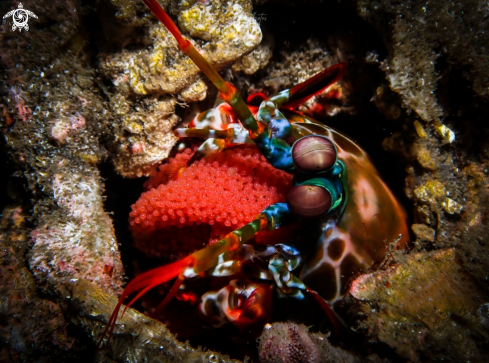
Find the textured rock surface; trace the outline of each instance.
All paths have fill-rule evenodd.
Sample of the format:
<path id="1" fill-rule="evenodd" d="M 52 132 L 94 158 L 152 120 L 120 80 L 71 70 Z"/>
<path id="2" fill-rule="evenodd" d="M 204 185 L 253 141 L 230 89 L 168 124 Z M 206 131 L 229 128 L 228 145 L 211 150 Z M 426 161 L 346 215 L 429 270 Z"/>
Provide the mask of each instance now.
<path id="1" fill-rule="evenodd" d="M 369 308 L 364 307 L 365 321 L 359 325 L 368 330 L 369 335 L 395 348 L 396 353 L 410 360 L 469 360 L 483 362 L 487 352 L 487 332 L 480 322 L 480 308 L 487 299 L 489 270 L 487 218 L 489 147 L 487 122 L 487 85 L 488 75 L 482 43 L 487 41 L 487 6 L 480 1 L 456 2 L 368 2 L 358 1 L 359 14 L 376 27 L 383 35 L 389 54 L 381 64 L 391 89 L 399 94 L 408 114 L 403 113 L 399 119 L 404 125 L 404 130 L 384 140 L 384 147 L 403 156 L 408 162 L 405 193 L 414 203 L 414 223 L 415 251 L 436 250 L 428 254 L 424 252 L 401 258 L 401 265 L 391 272 L 381 272 L 358 279 L 355 295 L 366 293 Z"/>
<path id="2" fill-rule="evenodd" d="M 104 208 L 104 186 L 97 165 L 112 155 L 118 168 L 140 176 L 146 164 L 159 162 L 173 146 L 174 139 L 169 131 L 178 118 L 174 113 L 176 98 L 169 96 L 151 99 L 109 91 L 95 70 L 89 39 L 101 39 L 100 34 L 108 36 L 124 22 L 124 13 L 110 14 L 104 13 L 112 4 L 71 2 L 25 1 L 23 5 L 39 17 L 30 19 L 31 32 L 13 32 L 8 21 L 4 21 L 0 37 L 2 66 L 8 70 L 2 76 L 0 108 L 2 139 L 2 147 L 10 151 L 11 169 L 17 170 L 10 181 L 11 194 L 26 206 L 4 210 L 1 239 L 1 327 L 0 360 L 29 362 L 43 359 L 50 362 L 65 361 L 69 358 L 91 360 L 95 350 L 95 344 L 107 321 L 123 282 L 123 270 L 111 218 Z M 142 341 L 135 342 L 130 334 L 113 341 L 113 350 L 107 355 L 119 362 L 125 354 L 137 360 L 147 355 L 167 362 L 173 355 L 176 361 L 227 360 L 217 353 L 205 353 L 182 344 L 157 321 L 139 321 L 142 316 L 129 314 Z M 196 86 L 182 90 L 182 100 L 190 102 L 201 98 L 206 86 L 194 76 Z M 97 11 L 106 16 L 107 28 L 91 27 L 91 22 Z M 92 304 L 91 299 L 102 299 L 105 307 L 86 313 L 81 304 Z M 131 163 L 120 159 L 114 145 L 126 145 L 124 151 L 137 159 Z M 140 21 L 130 22 L 129 26 L 154 24 L 154 19 L 143 12 Z M 5 13 L 18 3 L 2 1 L 1 10 Z M 85 282 L 80 292 L 71 286 L 77 281 Z M 132 4 L 119 2 L 129 13 Z M 132 136 L 144 134 L 144 144 Z M 137 160 L 143 150 L 147 155 L 146 159 Z M 100 47 L 106 49 L 110 47 L 101 40 Z M 92 290 L 97 291 L 96 298 L 89 294 Z M 142 342 L 150 350 L 141 349 Z M 160 340 L 152 340 L 156 334 Z"/>
<path id="3" fill-rule="evenodd" d="M 179 48 L 171 33 L 160 22 L 152 21 L 149 26 L 143 18 L 132 25 L 144 24 L 148 34 L 140 39 L 132 40 L 140 47 L 146 48 L 135 51 L 121 50 L 103 57 L 99 69 L 102 76 L 111 82 L 112 101 L 110 105 L 116 117 L 112 120 L 114 128 L 114 162 L 119 173 L 127 177 L 140 177 L 148 174 L 160 162 L 168 156 L 177 139 L 170 132 L 179 119 L 175 114 L 175 107 L 178 99 L 182 102 L 193 102 L 202 100 L 206 97 L 207 85 L 200 79 L 201 75 L 198 68 Z M 188 36 L 196 48 L 218 69 L 248 53 L 261 43 L 262 36 L 260 28 L 251 13 L 251 2 L 247 0 L 239 0 L 222 2 L 214 0 L 207 2 L 190 1 L 166 8 L 175 18 L 184 36 Z M 112 1 L 119 10 L 116 15 L 119 20 L 130 18 L 140 7 L 132 1 Z"/>
<path id="4" fill-rule="evenodd" d="M 423 357 L 438 361 L 443 360 L 462 361 L 466 360 L 482 362 L 489 353 L 487 345 L 479 343 L 489 340 L 489 333 L 483 325 L 478 311 L 488 298 L 487 293 L 482 293 L 474 281 L 457 262 L 454 248 L 428 253 L 419 253 L 401 257 L 400 264 L 394 268 L 362 276 L 353 282 L 350 292 L 353 297 L 362 301 L 362 312 L 367 318 L 359 323 L 359 329 L 365 329 L 368 335 L 391 346 L 402 357 L 411 361 L 420 361 Z"/>
<path id="5" fill-rule="evenodd" d="M 175 114 L 176 99 L 172 97 L 166 97 L 158 100 L 154 99 L 145 99 L 140 102 L 142 105 L 134 108 L 130 106 L 132 102 L 122 95 L 116 95 L 112 100 L 111 104 L 114 115 L 118 120 L 114 125 L 114 164 L 117 171 L 124 176 L 133 177 L 149 174 L 161 161 L 167 157 L 177 140 L 171 130 L 180 119 Z"/>
<path id="6" fill-rule="evenodd" d="M 234 71 L 241 71 L 248 75 L 254 74 L 260 69 L 266 66 L 272 56 L 272 51 L 270 45 L 262 43 L 255 49 L 250 53 L 244 56 L 237 62 L 232 67 Z"/>
<path id="7" fill-rule="evenodd" d="M 25 254 L 31 244 L 28 234 L 29 230 L 26 225 L 26 212 L 19 206 L 11 206 L 3 209 L 0 226 L 0 335 L 2 342 L 0 353 L 0 359 L 6 362 L 27 361 L 33 356 L 50 356 L 53 361 L 61 361 L 75 357 L 82 346 L 73 338 L 68 336 L 66 329 L 66 321 L 62 311 L 56 303 L 40 297 L 37 291 L 36 282 L 26 265 Z"/>
<path id="8" fill-rule="evenodd" d="M 435 68 L 435 63 L 442 55 L 451 66 L 464 70 L 463 75 L 472 85 L 473 90 L 480 96 L 486 97 L 489 92 L 488 60 L 485 51 L 489 38 L 487 31 L 489 8 L 485 2 L 476 0 L 464 1 L 466 2 L 446 1 L 415 2 L 409 3 L 398 1 L 358 1 L 358 13 L 381 31 L 391 50 L 389 58 L 385 64 L 386 74 L 392 88 L 401 95 L 405 107 L 412 109 L 425 121 L 430 121 L 442 115 L 443 111 L 434 94 L 440 74 Z"/>
<path id="9" fill-rule="evenodd" d="M 123 273 L 111 219 L 104 211 L 100 186 L 100 179 L 96 170 L 90 170 L 92 174 L 75 172 L 54 174 L 52 178 L 53 198 L 60 208 L 59 213 L 66 216 L 55 221 L 48 217 L 40 218 L 38 227 L 30 233 L 34 244 L 29 252 L 30 260 L 30 267 L 36 277 L 53 281 L 77 278 L 84 278 L 109 291 L 118 292 L 122 283 L 121 278 Z"/>
<path id="10" fill-rule="evenodd" d="M 26 180 L 28 188 L 35 191 L 32 208 L 37 228 L 31 232 L 33 245 L 29 253 L 31 267 L 41 280 L 56 282 L 78 277 L 81 274 L 100 286 L 115 292 L 119 292 L 122 282 L 122 269 L 110 217 L 103 209 L 102 196 L 103 185 L 95 164 L 106 157 L 106 150 L 100 142 L 106 125 L 104 103 L 95 84 L 95 74 L 88 64 L 83 49 L 85 42 L 75 34 L 80 19 L 76 11 L 78 4 L 73 3 L 67 8 L 51 3 L 47 5 L 26 3 L 39 17 L 38 22 L 45 25 L 44 29 L 25 36 L 21 33 L 3 32 L 1 41 L 4 45 L 5 56 L 1 60 L 14 62 L 17 66 L 9 69 L 2 83 L 3 101 L 6 107 L 7 121 L 4 128 L 5 140 Z M 65 54 L 57 56 L 55 50 L 66 46 Z M 35 53 L 32 49 L 31 44 L 40 44 Z M 51 25 L 54 20 L 59 23 L 58 29 Z M 56 41 L 50 42 L 50 37 L 55 37 Z M 81 12 L 91 9 L 81 8 Z M 111 273 L 101 273 L 105 270 Z"/>
<path id="11" fill-rule="evenodd" d="M 252 12 L 250 1 L 233 1 L 219 7 L 220 1 L 160 1 L 191 41 L 244 92 L 264 90 L 270 94 L 298 83 L 335 62 L 348 60 L 349 70 L 339 87 L 305 105 L 303 110 L 320 116 L 337 114 L 327 120 L 367 148 L 393 189 L 397 181 L 391 174 L 402 174 L 398 195 L 404 190 L 412 223 L 413 250 L 405 256 L 394 256 L 399 267 L 358 278 L 354 294 L 362 292 L 354 307 L 361 308 L 363 322 L 358 323 L 365 340 L 355 348 L 375 362 L 402 359 L 436 361 L 443 359 L 482 361 L 488 345 L 489 199 L 488 59 L 485 53 L 488 41 L 487 2 L 473 0 L 458 2 L 436 0 L 428 2 L 377 1 L 309 2 L 298 5 L 257 1 Z M 127 190 L 105 190 L 98 165 L 105 161 L 126 177 L 146 175 L 169 153 L 176 140 L 169 132 L 184 115 L 183 105 L 209 108 L 214 99 L 196 104 L 214 91 L 139 0 L 69 1 L 24 1 L 23 6 L 39 16 L 29 20 L 30 32 L 12 32 L 8 18 L 0 27 L 0 63 L 5 70 L 0 80 L 1 163 L 8 159 L 9 185 L 1 190 L 17 203 L 3 212 L 0 246 L 0 361 L 38 361 L 39 356 L 50 362 L 92 358 L 96 342 L 107 320 L 122 284 L 123 272 L 110 215 L 104 210 L 103 195 L 123 199 L 128 206 L 136 200 L 124 200 Z M 146 360 L 163 361 L 227 361 L 222 354 L 201 351 L 176 341 L 163 325 L 131 310 L 119 325 L 105 361 Z M 296 326 L 287 333 L 283 327 L 261 338 L 261 342 L 311 361 L 331 348 L 325 336 L 308 333 L 304 327 Z M 261 35 L 256 13 L 275 44 L 270 41 L 258 46 Z M 18 2 L 5 1 L 0 4 L 2 15 L 16 7 Z M 404 163 L 378 150 L 383 146 L 399 156 Z M 275 361 L 281 355 L 262 354 L 263 361 Z M 355 359 L 348 353 L 343 358 L 331 353 L 337 359 Z"/>
<path id="12" fill-rule="evenodd" d="M 1 240 L 7 271 L 1 278 L 20 292 L 11 291 L 6 299 L 7 329 L 16 329 L 13 338 L 2 340 L 8 361 L 33 361 L 41 357 L 47 361 L 63 361 L 93 353 L 94 345 L 71 337 L 66 328 L 68 322 L 57 300 L 65 298 L 56 293 L 57 288 L 71 279 L 83 276 L 89 279 L 96 285 L 117 294 L 122 284 L 122 269 L 110 217 L 103 209 L 102 200 L 103 186 L 95 164 L 106 157 L 106 152 L 100 141 L 106 129 L 104 102 L 95 81 L 95 74 L 83 51 L 86 43 L 78 33 L 81 17 L 94 9 L 80 6 L 78 2 L 62 3 L 26 1 L 23 6 L 37 14 L 39 19 L 31 19 L 31 33 L 10 32 L 8 23 L 2 24 L 2 63 L 8 69 L 1 83 L 3 108 L 2 131 L 18 170 L 13 183 L 23 185 L 32 192 L 24 201 L 29 222 L 23 232 L 26 242 L 17 244 L 16 248 L 9 248 L 9 239 Z M 37 292 L 41 285 L 43 289 L 43 298 Z M 34 31 L 33 20 L 38 22 Z M 11 234 L 16 229 L 11 226 Z"/>
<path id="13" fill-rule="evenodd" d="M 331 344 L 326 335 L 319 333 L 310 333 L 307 327 L 301 324 L 299 325 L 292 323 L 276 323 L 266 325 L 260 338 L 259 355 L 261 363 L 310 363 L 319 362 L 356 363 L 364 361 L 358 357 Z"/>
<path id="14" fill-rule="evenodd" d="M 398 120 L 404 124 L 404 130 L 384 140 L 384 147 L 403 156 L 408 162 L 405 193 L 414 203 L 414 230 L 417 249 L 429 249 L 455 246 L 467 269 L 477 275 L 479 282 L 487 287 L 488 265 L 489 261 L 485 257 L 487 234 L 484 227 L 487 217 L 489 151 L 487 120 L 487 84 L 489 77 L 486 65 L 488 59 L 483 55 L 488 35 L 487 4 L 479 1 L 469 1 L 462 3 L 441 1 L 406 3 L 394 1 L 380 2 L 369 2 L 357 1 L 358 13 L 374 26 L 382 34 L 389 53 L 380 66 L 386 73 L 386 77 L 392 90 L 400 95 L 404 107 L 415 114 L 402 115 Z"/>

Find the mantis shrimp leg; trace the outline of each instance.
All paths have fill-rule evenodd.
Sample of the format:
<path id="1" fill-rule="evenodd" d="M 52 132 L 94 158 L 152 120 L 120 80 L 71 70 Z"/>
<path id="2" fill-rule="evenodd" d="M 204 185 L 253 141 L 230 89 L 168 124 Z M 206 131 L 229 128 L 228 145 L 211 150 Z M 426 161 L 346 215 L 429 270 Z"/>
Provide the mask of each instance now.
<path id="1" fill-rule="evenodd" d="M 329 68 L 308 80 L 296 86 L 289 90 L 283 91 L 269 100 L 263 102 L 259 112 L 257 121 L 235 87 L 230 83 L 225 81 L 206 59 L 196 50 L 189 40 L 185 39 L 168 15 L 155 0 L 142 0 L 160 21 L 173 35 L 182 51 L 190 58 L 218 89 L 223 100 L 230 105 L 241 123 L 267 160 L 276 168 L 287 171 L 294 171 L 294 166 L 291 155 L 291 146 L 278 135 L 273 135 L 270 122 L 275 119 L 275 123 L 281 123 L 280 128 L 290 129 L 290 123 L 278 110 L 282 105 L 286 108 L 290 108 L 305 101 L 342 77 L 346 68 L 346 63 L 341 63 Z"/>
<path id="2" fill-rule="evenodd" d="M 220 256 L 226 252 L 233 251 L 241 247 L 257 233 L 261 231 L 270 231 L 283 226 L 288 223 L 289 217 L 289 211 L 286 203 L 278 203 L 268 207 L 251 222 L 244 226 L 227 234 L 223 239 L 171 264 L 154 269 L 140 275 L 128 284 L 124 290 L 110 318 L 97 346 L 101 347 L 106 334 L 108 333 L 108 339 L 106 345 L 110 342 L 122 304 L 130 295 L 137 294 L 127 305 L 122 312 L 121 319 L 124 315 L 125 311 L 141 297 L 150 290 L 176 277 L 177 279 L 174 286 L 157 309 L 159 311 L 167 304 L 177 291 L 179 286 L 185 278 L 191 278 L 199 275 L 219 264 Z"/>

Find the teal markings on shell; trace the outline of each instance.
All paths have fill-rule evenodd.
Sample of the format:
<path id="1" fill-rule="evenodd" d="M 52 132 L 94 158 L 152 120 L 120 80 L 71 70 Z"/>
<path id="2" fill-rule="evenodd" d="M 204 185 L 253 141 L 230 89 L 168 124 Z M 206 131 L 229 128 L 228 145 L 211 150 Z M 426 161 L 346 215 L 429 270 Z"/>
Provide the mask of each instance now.
<path id="1" fill-rule="evenodd" d="M 287 118 L 279 111 L 279 107 L 289 99 L 289 90 L 285 90 L 265 101 L 262 102 L 257 112 L 257 117 L 259 121 L 264 123 L 271 130 L 272 137 L 276 137 L 281 139 L 285 139 L 289 137 L 292 131 L 291 125 Z"/>
<path id="2" fill-rule="evenodd" d="M 289 137 L 292 132 L 292 128 L 287 118 L 279 111 L 279 107 L 289 99 L 289 91 L 285 90 L 267 100 L 262 102 L 257 112 L 258 122 L 262 124 L 262 131 L 252 138 L 253 140 L 269 163 L 278 169 L 291 172 L 295 169 L 292 158 L 291 150 L 291 146 L 282 139 Z"/>
<path id="3" fill-rule="evenodd" d="M 253 140 L 263 155 L 271 165 L 278 169 L 286 171 L 291 171 L 295 168 L 292 160 L 291 150 L 291 146 L 284 141 L 276 137 L 274 137 L 267 131 L 260 134 L 253 138 Z"/>
<path id="4" fill-rule="evenodd" d="M 322 235 L 310 257 L 305 261 L 300 278 L 308 286 L 315 290 L 328 301 L 334 302 L 344 294 L 348 281 L 353 274 L 363 272 L 383 261 L 390 243 L 402 236 L 397 242 L 396 248 L 403 248 L 409 240 L 405 212 L 389 189 L 381 179 L 366 153 L 353 141 L 346 136 L 314 120 L 294 112 L 281 110 L 293 125 L 293 135 L 296 139 L 313 134 L 323 135 L 334 141 L 338 150 L 338 158 L 346 167 L 347 174 L 341 176 L 346 183 L 346 191 L 348 200 L 340 217 L 336 219 L 326 219 L 322 226 Z"/>
<path id="5" fill-rule="evenodd" d="M 268 207 L 258 215 L 256 219 L 242 227 L 232 232 L 231 233 L 237 236 L 240 242 L 244 243 L 249 240 L 258 232 L 262 230 L 271 230 L 279 228 L 288 224 L 290 220 L 290 213 L 286 204 L 287 203 L 276 203 Z M 207 246 L 209 247 L 220 244 L 225 244 L 226 240 L 221 240 L 213 245 Z M 262 225 L 263 221 L 261 218 L 262 216 L 266 218 L 267 222 L 266 226 Z"/>
<path id="6" fill-rule="evenodd" d="M 284 226 L 288 225 L 292 221 L 292 217 L 290 213 L 289 209 L 286 203 L 277 203 L 272 205 L 271 205 L 264 210 L 261 214 L 265 215 L 269 222 L 269 230 L 277 229 Z"/>

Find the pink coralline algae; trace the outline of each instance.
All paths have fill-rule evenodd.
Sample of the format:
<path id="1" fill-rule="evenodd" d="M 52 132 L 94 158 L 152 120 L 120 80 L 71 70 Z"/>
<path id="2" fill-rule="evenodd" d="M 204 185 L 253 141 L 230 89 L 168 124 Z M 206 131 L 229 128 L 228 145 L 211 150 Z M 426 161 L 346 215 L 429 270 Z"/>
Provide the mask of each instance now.
<path id="1" fill-rule="evenodd" d="M 279 323 L 267 324 L 264 328 L 262 335 L 259 340 L 259 355 L 260 363 L 315 363 L 319 362 L 356 363 L 364 362 L 364 360 L 349 352 L 334 346 L 330 343 L 326 335 L 316 332 L 310 332 L 308 328 L 302 324 L 298 325 L 290 322 L 285 323 L 277 322 Z M 368 361 L 377 361 L 373 355 L 368 358 Z"/>
<path id="2" fill-rule="evenodd" d="M 81 129 L 85 128 L 86 122 L 85 118 L 77 112 L 74 114 L 67 118 L 63 118 L 55 120 L 54 124 L 51 129 L 50 135 L 52 139 L 56 140 L 57 142 L 62 143 L 66 142 L 69 135 L 74 134 L 81 130 Z"/>
<path id="3" fill-rule="evenodd" d="M 24 122 L 30 121 L 32 114 L 32 109 L 24 103 L 26 102 L 22 94 L 22 91 L 20 87 L 14 86 L 9 89 L 9 95 L 13 102 L 14 102 L 14 106 L 16 110 L 16 115 L 13 117 L 16 117 Z"/>
<path id="4" fill-rule="evenodd" d="M 285 196 L 292 185 L 292 176 L 271 166 L 254 146 L 240 146 L 227 149 L 210 158 L 200 160 L 186 166 L 194 152 L 189 148 L 178 154 L 152 174 L 145 186 L 150 190 L 144 193 L 132 207 L 129 220 L 137 248 L 151 256 L 181 257 L 201 248 L 208 243 L 214 243 L 231 231 L 243 226 L 271 204 L 285 201 Z M 256 243 L 268 243 L 271 237 L 278 238 L 287 231 L 280 230 L 272 232 L 263 232 L 255 237 Z"/>

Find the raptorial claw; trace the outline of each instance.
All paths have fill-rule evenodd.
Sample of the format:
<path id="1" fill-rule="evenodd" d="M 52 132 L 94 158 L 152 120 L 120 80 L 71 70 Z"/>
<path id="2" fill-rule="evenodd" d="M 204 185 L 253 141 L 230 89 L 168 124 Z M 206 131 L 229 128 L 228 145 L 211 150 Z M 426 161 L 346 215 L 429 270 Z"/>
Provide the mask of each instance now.
<path id="1" fill-rule="evenodd" d="M 168 303 L 178 290 L 179 287 L 185 278 L 190 278 L 195 277 L 215 267 L 223 262 L 223 258 L 225 254 L 239 249 L 248 241 L 255 236 L 256 232 L 271 230 L 287 224 L 289 211 L 286 204 L 282 203 L 277 203 L 267 208 L 251 222 L 240 228 L 227 234 L 223 239 L 200 250 L 178 261 L 141 274 L 128 284 L 124 290 L 113 312 L 99 341 L 98 345 L 100 348 L 107 333 L 108 337 L 106 344 L 107 347 L 113 334 L 113 333 L 120 309 L 125 299 L 134 294 L 137 294 L 125 307 L 121 316 L 122 318 L 126 310 L 140 298 L 150 290 L 176 277 L 177 280 L 169 293 L 157 309 L 157 313 Z"/>
<path id="2" fill-rule="evenodd" d="M 255 283 L 247 280 L 236 280 L 231 281 L 229 284 L 218 291 L 211 291 L 203 295 L 199 307 L 200 312 L 205 319 L 211 323 L 214 327 L 218 327 L 228 323 L 233 323 L 238 329 L 243 330 L 251 326 L 265 323 L 269 319 L 272 290 L 271 285 Z"/>
<path id="3" fill-rule="evenodd" d="M 289 90 L 289 99 L 282 105 L 282 109 L 293 110 L 314 96 L 317 95 L 342 78 L 346 70 L 347 64 L 345 61 L 327 68 L 313 77 L 295 86 Z"/>

